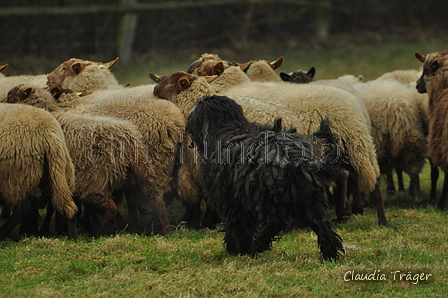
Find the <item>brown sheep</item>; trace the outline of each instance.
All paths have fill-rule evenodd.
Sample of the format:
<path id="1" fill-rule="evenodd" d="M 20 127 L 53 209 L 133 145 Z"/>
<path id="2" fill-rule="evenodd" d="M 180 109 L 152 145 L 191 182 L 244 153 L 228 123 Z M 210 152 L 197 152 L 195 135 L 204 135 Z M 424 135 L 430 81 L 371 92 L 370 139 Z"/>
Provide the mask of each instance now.
<path id="1" fill-rule="evenodd" d="M 416 51 L 415 55 L 417 59 L 423 62 L 423 72 L 417 83 L 417 90 L 421 93 L 428 93 L 429 99 L 429 132 L 428 139 L 429 155 L 433 163 L 441 168 L 445 175 L 445 179 L 442 194 L 437 205 L 439 209 L 444 209 L 448 192 L 448 179 L 446 178 L 448 171 L 448 150 L 447 137 L 448 121 L 446 121 L 446 116 L 448 112 L 448 82 L 446 74 L 448 67 L 448 52 L 442 52 L 423 55 Z"/>
<path id="2" fill-rule="evenodd" d="M 69 60 L 64 62 L 51 72 L 47 77 L 47 85 L 50 89 L 54 87 L 60 87 L 66 89 L 70 89 L 81 92 L 89 92 L 97 90 L 110 89 L 119 89 L 123 87 L 118 82 L 114 75 L 109 70 L 114 67 L 118 61 L 118 58 L 107 63 L 96 62 L 75 58 Z"/>
<path id="3" fill-rule="evenodd" d="M 161 225 L 162 233 L 166 235 L 169 223 L 165 204 L 162 198 L 163 191 L 160 187 L 152 165 L 146 157 L 142 141 L 142 137 L 134 125 L 129 122 L 113 118 L 72 112 L 61 112 L 52 96 L 47 91 L 20 85 L 11 90 L 8 94 L 7 103 L 22 103 L 31 105 L 51 111 L 60 124 L 65 136 L 69 151 L 75 166 L 75 172 L 77 184 L 74 194 L 81 203 L 94 206 L 102 211 L 102 219 L 90 234 L 95 237 L 99 236 L 108 222 L 118 214 L 118 209 L 112 194 L 123 189 L 142 192 L 146 200 L 136 200 L 131 203 L 139 204 L 142 209 L 148 209 L 152 207 L 156 214 Z M 132 196 L 126 196 L 127 201 L 132 200 Z"/>
<path id="4" fill-rule="evenodd" d="M 8 236 L 13 229 L 28 216 L 32 210 L 33 198 L 40 197 L 44 207 L 47 203 L 45 199 L 50 198 L 55 209 L 68 219 L 68 238 L 76 239 L 76 227 L 75 216 L 77 208 L 72 198 L 72 192 L 75 186 L 74 169 L 60 125 L 50 113 L 30 106 L 0 103 L 0 202 L 3 207 L 14 211 L 11 216 L 0 228 L 0 240 Z"/>

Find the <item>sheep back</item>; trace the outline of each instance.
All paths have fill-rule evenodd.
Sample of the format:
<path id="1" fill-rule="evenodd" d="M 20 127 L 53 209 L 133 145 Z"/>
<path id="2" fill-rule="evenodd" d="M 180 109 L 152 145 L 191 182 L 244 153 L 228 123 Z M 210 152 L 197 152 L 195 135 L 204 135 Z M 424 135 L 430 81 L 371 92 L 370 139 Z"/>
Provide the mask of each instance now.
<path id="1" fill-rule="evenodd" d="M 68 218 L 73 218 L 77 210 L 72 197 L 72 191 L 75 185 L 74 174 L 74 168 L 67 148 L 62 130 L 55 118 L 48 112 L 22 104 L 14 105 L 1 103 L 0 108 L 0 158 L 1 162 L 0 181 L 0 193 L 7 205 L 13 206 L 29 195 L 40 196 L 39 184 L 45 172 L 45 166 L 48 165 L 49 176 L 52 189 L 52 202 L 56 210 Z"/>
<path id="2" fill-rule="evenodd" d="M 364 192 L 372 192 L 379 174 L 379 170 L 372 138 L 370 132 L 370 128 L 367 124 L 359 104 L 353 104 L 358 100 L 352 94 L 335 87 L 304 84 L 276 83 L 264 83 L 254 82 L 250 84 L 241 84 L 227 89 L 221 88 L 221 94 L 233 97 L 244 95 L 263 98 L 278 102 L 288 107 L 299 119 L 303 126 L 297 128 L 299 133 L 308 135 L 317 130 L 321 119 L 328 116 L 332 125 L 333 132 L 340 138 L 340 145 L 347 159 L 345 162 L 352 166 L 357 174 L 360 189 Z"/>

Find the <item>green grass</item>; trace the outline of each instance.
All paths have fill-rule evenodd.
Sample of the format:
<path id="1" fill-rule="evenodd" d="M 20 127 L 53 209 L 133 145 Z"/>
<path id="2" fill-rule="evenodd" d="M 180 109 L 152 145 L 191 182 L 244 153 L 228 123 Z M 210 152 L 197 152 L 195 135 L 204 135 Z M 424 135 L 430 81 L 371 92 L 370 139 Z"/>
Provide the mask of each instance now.
<path id="1" fill-rule="evenodd" d="M 407 193 L 388 197 L 383 188 L 389 227 L 378 227 L 375 209 L 369 209 L 365 215 L 352 217 L 347 223 L 335 225 L 346 246 L 346 255 L 337 262 L 321 261 L 314 233 L 307 229 L 290 232 L 274 243 L 272 250 L 262 253 L 256 258 L 228 255 L 222 243 L 223 235 L 215 230 L 190 231 L 178 226 L 169 236 L 142 236 L 124 233 L 92 240 L 82 235 L 77 241 L 69 241 L 64 238 L 24 238 L 17 242 L 7 240 L 0 243 L 0 297 L 445 297 L 448 292 L 448 237 L 448 212 L 436 210 L 433 202 L 420 209 L 412 209 L 412 200 Z M 278 45 L 255 45 L 245 53 L 224 52 L 221 58 L 243 62 L 256 58 L 272 60 L 283 54 L 286 62 L 278 71 L 284 71 L 315 66 L 317 70 L 316 79 L 334 78 L 344 74 L 362 74 L 368 79 L 373 79 L 385 72 L 400 69 L 419 68 L 420 64 L 413 56 L 413 51 L 428 52 L 447 50 L 448 38 L 437 39 L 421 42 L 405 40 L 367 40 L 355 41 L 341 37 L 321 49 L 293 40 L 285 48 Z M 207 50 L 197 51 L 185 51 L 183 56 L 169 57 L 154 53 L 146 57 L 141 57 L 138 66 L 117 66 L 113 69 L 121 83 L 130 82 L 133 86 L 149 83 L 148 73 L 167 74 L 177 70 L 185 70 L 191 61 Z M 386 281 L 345 281 L 348 272 L 371 274 L 376 271 L 385 274 Z M 427 281 L 414 282 L 403 280 L 394 280 L 391 271 L 414 275 L 422 273 L 433 275 Z M 430 185 L 429 170 L 427 164 L 421 174 L 423 197 L 428 198 Z M 181 216 L 178 202 L 169 208 L 175 219 Z"/>
<path id="2" fill-rule="evenodd" d="M 192 231 L 179 227 L 167 236 L 142 236 L 124 233 L 92 240 L 82 235 L 77 241 L 69 241 L 64 238 L 24 238 L 18 242 L 8 241 L 1 242 L 0 257 L 0 297 L 182 297 L 443 297 L 448 290 L 448 275 L 446 271 L 448 264 L 448 218 L 446 212 L 433 208 L 434 202 L 421 209 L 412 209 L 412 199 L 405 193 L 385 198 L 388 219 L 390 223 L 388 227 L 377 227 L 375 210 L 369 209 L 365 215 L 354 216 L 345 224 L 336 224 L 337 232 L 342 236 L 346 249 L 346 255 L 339 261 L 322 261 L 319 254 L 315 234 L 307 229 L 290 232 L 274 243 L 272 250 L 262 253 L 256 258 L 228 255 L 222 243 L 223 235 L 215 230 Z M 355 274 L 384 274 L 386 280 L 356 281 L 351 279 L 351 271 Z M 399 274 L 409 274 L 411 278 L 422 273 L 432 275 L 426 280 L 400 280 Z M 424 193 L 429 192 L 426 187 L 429 177 L 428 166 L 425 166 L 422 176 Z"/>

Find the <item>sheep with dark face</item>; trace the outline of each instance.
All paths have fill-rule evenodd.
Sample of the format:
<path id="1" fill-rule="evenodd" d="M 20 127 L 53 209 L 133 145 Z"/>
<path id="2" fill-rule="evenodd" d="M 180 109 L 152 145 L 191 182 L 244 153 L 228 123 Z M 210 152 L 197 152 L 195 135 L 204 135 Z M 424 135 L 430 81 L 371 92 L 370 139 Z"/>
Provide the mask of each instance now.
<path id="1" fill-rule="evenodd" d="M 325 186 L 340 170 L 340 157 L 336 138 L 331 132 L 328 120 L 322 120 L 319 132 L 314 133 L 316 137 L 322 140 L 325 151 L 321 159 L 316 159 L 307 137 L 290 131 L 281 131 L 281 120 L 276 121 L 276 126 L 252 124 L 244 117 L 242 107 L 228 97 L 215 95 L 201 98 L 187 120 L 187 130 L 191 132 L 193 140 L 202 156 L 201 170 L 204 190 L 210 201 L 223 219 L 226 249 L 230 254 L 244 254 L 255 255 L 271 248 L 272 241 L 288 226 L 288 220 L 299 217 L 307 223 L 318 236 L 318 244 L 324 259 L 338 259 L 343 249 L 340 236 L 335 232 L 329 217 L 325 194 Z"/>
<path id="2" fill-rule="evenodd" d="M 315 74 L 315 68 L 311 67 L 308 71 L 298 70 L 288 73 L 280 72 L 280 77 L 283 81 L 297 83 L 307 83 L 312 82 Z"/>

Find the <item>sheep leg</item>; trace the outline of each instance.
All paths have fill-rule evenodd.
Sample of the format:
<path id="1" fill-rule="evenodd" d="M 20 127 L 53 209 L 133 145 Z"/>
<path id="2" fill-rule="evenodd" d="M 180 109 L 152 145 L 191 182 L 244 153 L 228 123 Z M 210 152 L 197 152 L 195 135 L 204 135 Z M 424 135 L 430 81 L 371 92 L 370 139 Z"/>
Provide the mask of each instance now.
<path id="1" fill-rule="evenodd" d="M 161 194 L 157 194 L 155 195 L 154 195 L 151 201 L 152 208 L 156 215 L 161 226 L 162 230 L 162 234 L 165 235 L 169 233 L 169 219 L 168 214 L 166 209 L 165 200 L 164 202 L 163 197 Z"/>
<path id="2" fill-rule="evenodd" d="M 346 170 L 342 170 L 336 179 L 335 197 L 336 201 L 336 205 L 335 209 L 338 222 L 346 222 L 351 214 L 351 209 L 348 200 L 347 196 L 348 174 Z"/>
<path id="3" fill-rule="evenodd" d="M 439 171 L 438 167 L 431 162 L 431 159 L 430 161 L 430 165 L 431 169 L 430 173 L 431 177 L 431 187 L 429 200 L 432 201 L 436 199 L 437 183 L 439 176 Z"/>
<path id="4" fill-rule="evenodd" d="M 77 228 L 76 221 L 76 217 L 75 215 L 72 219 L 66 218 L 67 228 L 67 235 L 68 239 L 75 240 L 77 239 Z"/>
<path id="5" fill-rule="evenodd" d="M 378 216 L 378 225 L 382 226 L 386 226 L 389 224 L 385 215 L 385 210 L 384 206 L 383 199 L 379 185 L 379 181 L 376 182 L 375 189 L 371 192 L 370 196 L 371 200 L 374 204 L 376 208 Z"/>
<path id="6" fill-rule="evenodd" d="M 201 227 L 201 222 L 200 224 L 202 210 L 201 209 L 201 200 L 198 202 L 191 202 L 187 200 L 184 199 L 182 203 L 185 209 L 185 212 L 183 216 L 180 221 L 181 222 L 185 222 L 187 227 L 195 230 L 199 230 Z"/>
<path id="7" fill-rule="evenodd" d="M 403 179 L 403 171 L 400 166 L 395 166 L 395 170 L 397 177 L 399 192 L 404 192 L 405 190 Z"/>
<path id="8" fill-rule="evenodd" d="M 215 209 L 211 207 L 209 203 L 207 203 L 206 210 L 203 221 L 202 222 L 202 227 L 213 229 L 217 226 L 220 220 L 220 218 L 218 214 Z"/>
<path id="9" fill-rule="evenodd" d="M 11 215 L 11 209 L 7 206 L 3 206 L 0 216 L 0 221 L 4 221 L 8 219 Z"/>
<path id="10" fill-rule="evenodd" d="M 445 208 L 446 200 L 448 193 L 448 179 L 446 171 L 445 173 L 444 171 L 445 175 L 444 182 L 441 196 L 439 200 L 438 205 L 437 204 L 438 209 L 442 210 Z"/>
<path id="11" fill-rule="evenodd" d="M 44 236 L 49 235 L 51 219 L 54 213 L 54 208 L 52 204 L 53 203 L 48 203 L 47 206 L 46 210 L 46 214 L 41 228 L 38 234 Z"/>
<path id="12" fill-rule="evenodd" d="M 22 221 L 20 225 L 19 231 L 19 235 L 33 236 L 37 236 L 38 234 L 38 228 L 39 210 L 35 201 L 33 201 L 38 199 L 34 197 L 33 196 L 30 200 L 31 208 L 28 214 Z"/>
<path id="13" fill-rule="evenodd" d="M 14 205 L 13 211 L 10 218 L 0 227 L 0 240 L 2 240 L 9 236 L 12 231 L 16 226 L 22 222 L 24 218 L 28 215 L 32 208 L 31 203 L 28 199 L 24 199 L 19 202 L 15 207 Z"/>
<path id="14" fill-rule="evenodd" d="M 382 172 L 385 174 L 386 178 L 387 184 L 386 190 L 389 195 L 395 195 L 396 191 L 393 176 L 392 171 L 392 167 L 388 165 L 382 167 Z"/>
<path id="15" fill-rule="evenodd" d="M 412 173 L 414 174 L 410 174 L 410 191 L 411 193 L 414 198 L 414 205 L 417 207 L 421 205 L 423 200 L 421 192 L 419 174 L 417 173 Z"/>
<path id="16" fill-rule="evenodd" d="M 353 199 L 352 206 L 352 213 L 355 214 L 363 214 L 365 210 L 365 204 L 364 197 L 359 188 L 358 180 L 354 174 L 350 173 L 348 179 L 349 179 L 348 183 L 349 187 L 349 191 L 351 194 Z"/>

